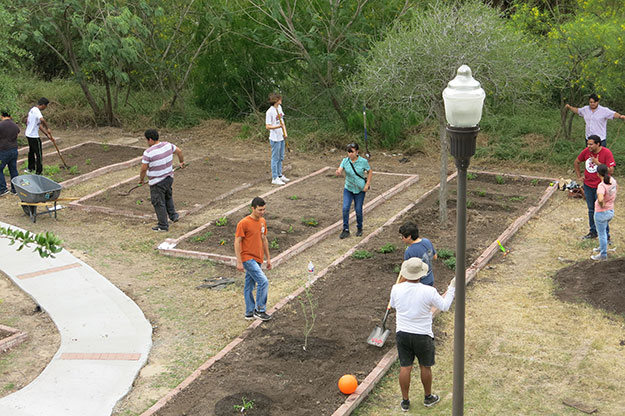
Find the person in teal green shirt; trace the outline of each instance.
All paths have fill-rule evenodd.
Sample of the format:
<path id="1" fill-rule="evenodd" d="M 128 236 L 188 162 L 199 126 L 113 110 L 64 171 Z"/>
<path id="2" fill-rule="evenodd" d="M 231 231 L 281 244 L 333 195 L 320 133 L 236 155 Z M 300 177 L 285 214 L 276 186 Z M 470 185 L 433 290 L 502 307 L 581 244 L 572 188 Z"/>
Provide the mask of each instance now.
<path id="1" fill-rule="evenodd" d="M 350 236 L 349 227 L 349 213 L 353 201 L 356 214 L 357 224 L 357 231 L 356 236 L 362 236 L 363 222 L 363 214 L 362 210 L 366 193 L 370 188 L 370 184 L 372 175 L 372 171 L 367 159 L 360 157 L 358 153 L 359 147 L 357 143 L 352 143 L 347 145 L 347 150 L 348 156 L 343 159 L 336 171 L 336 175 L 340 176 L 345 172 L 345 183 L 343 193 L 343 229 L 339 237 L 343 239 Z"/>

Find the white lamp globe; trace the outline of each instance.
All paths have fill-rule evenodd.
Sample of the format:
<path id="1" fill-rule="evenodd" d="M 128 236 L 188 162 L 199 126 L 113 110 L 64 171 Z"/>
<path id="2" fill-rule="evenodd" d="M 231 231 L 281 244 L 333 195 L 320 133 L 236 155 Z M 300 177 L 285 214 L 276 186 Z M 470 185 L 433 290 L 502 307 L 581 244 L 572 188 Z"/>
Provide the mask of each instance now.
<path id="1" fill-rule="evenodd" d="M 463 128 L 474 127 L 478 125 L 482 115 L 483 104 L 485 97 L 485 93 L 478 81 L 473 78 L 471 69 L 466 65 L 461 65 L 457 71 L 456 77 L 448 83 L 442 94 L 444 102 L 445 112 L 447 122 L 450 126 Z"/>

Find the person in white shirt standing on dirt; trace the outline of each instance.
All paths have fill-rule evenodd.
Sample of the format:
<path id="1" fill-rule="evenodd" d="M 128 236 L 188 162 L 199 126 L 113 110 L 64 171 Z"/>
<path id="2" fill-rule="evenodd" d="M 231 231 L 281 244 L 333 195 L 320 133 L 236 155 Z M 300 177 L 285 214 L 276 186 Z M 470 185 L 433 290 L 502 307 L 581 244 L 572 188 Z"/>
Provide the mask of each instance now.
<path id="1" fill-rule="evenodd" d="M 180 215 L 176 212 L 172 195 L 173 173 L 173 153 L 177 155 L 181 168 L 185 166 L 181 149 L 168 142 L 160 142 L 158 132 L 152 128 L 145 131 L 145 135 L 149 148 L 143 152 L 142 166 L 140 173 L 139 184 L 144 184 L 146 175 L 148 176 L 150 188 L 150 198 L 158 219 L 158 224 L 151 229 L 155 231 L 168 231 L 169 226 L 168 221 L 168 217 L 173 222 L 177 222 Z"/>
<path id="2" fill-rule="evenodd" d="M 584 118 L 586 126 L 585 131 L 586 141 L 592 135 L 596 135 L 600 137 L 602 147 L 607 147 L 607 120 L 612 119 L 625 119 L 625 115 L 622 115 L 606 107 L 599 105 L 600 98 L 595 94 L 591 94 L 589 97 L 589 105 L 579 108 L 566 104 L 565 108 Z"/>
<path id="3" fill-rule="evenodd" d="M 271 105 L 266 113 L 266 129 L 270 131 L 269 138 L 271 146 L 271 160 L 272 184 L 277 185 L 283 185 L 290 180 L 282 174 L 282 167 L 285 151 L 285 139 L 287 138 L 286 127 L 284 123 L 284 113 L 281 106 L 282 100 L 282 95 L 272 92 L 269 96 L 269 102 Z"/>
<path id="4" fill-rule="evenodd" d="M 402 411 L 408 411 L 410 407 L 409 393 L 412 367 L 416 356 L 420 369 L 420 376 L 424 389 L 424 406 L 430 407 L 439 402 L 441 397 L 432 393 L 432 372 L 431 368 L 435 363 L 435 352 L 434 337 L 432 329 L 432 306 L 444 312 L 449 310 L 455 294 L 455 278 L 451 280 L 448 289 L 442 297 L 435 288 L 420 283 L 421 278 L 427 275 L 430 267 L 419 258 L 412 257 L 402 263 L 399 283 L 395 284 L 391 291 L 390 306 L 396 310 L 396 342 L 400 364 L 399 382 L 402 395 L 402 400 L 400 404 Z"/>
<path id="5" fill-rule="evenodd" d="M 55 142 L 50 129 L 45 119 L 43 118 L 42 111 L 46 109 L 49 103 L 48 99 L 43 97 L 38 100 L 38 104 L 36 106 L 32 107 L 27 116 L 27 126 L 25 131 L 25 135 L 29 143 L 28 166 L 27 173 L 36 173 L 37 175 L 41 175 L 43 171 L 42 154 L 42 144 L 39 135 L 39 129 L 53 142 Z"/>

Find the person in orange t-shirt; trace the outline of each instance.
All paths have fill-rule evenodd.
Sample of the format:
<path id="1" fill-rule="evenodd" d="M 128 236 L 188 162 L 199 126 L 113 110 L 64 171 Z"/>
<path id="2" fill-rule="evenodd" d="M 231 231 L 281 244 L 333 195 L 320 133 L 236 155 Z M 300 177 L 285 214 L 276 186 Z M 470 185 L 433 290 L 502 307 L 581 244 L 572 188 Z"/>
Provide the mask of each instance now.
<path id="1" fill-rule="evenodd" d="M 271 315 L 266 313 L 266 305 L 268 290 L 268 280 L 261 267 L 265 257 L 267 262 L 267 271 L 272 269 L 269 251 L 269 244 L 266 236 L 267 232 L 266 222 L 264 218 L 266 207 L 265 201 L 259 197 L 255 197 L 251 203 L 252 213 L 241 220 L 237 225 L 234 246 L 237 262 L 237 269 L 245 274 L 244 296 L 246 305 L 245 318 L 249 320 L 256 318 L 265 321 L 271 319 Z M 256 299 L 255 301 L 253 291 L 257 284 Z"/>

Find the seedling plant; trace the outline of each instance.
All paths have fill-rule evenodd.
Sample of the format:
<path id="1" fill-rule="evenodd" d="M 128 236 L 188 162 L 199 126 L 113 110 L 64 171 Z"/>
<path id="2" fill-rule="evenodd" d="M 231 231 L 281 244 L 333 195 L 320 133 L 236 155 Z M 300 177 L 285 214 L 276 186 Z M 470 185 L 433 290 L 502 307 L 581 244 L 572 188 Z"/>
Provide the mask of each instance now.
<path id="1" fill-rule="evenodd" d="M 293 195 L 288 198 L 291 200 L 297 200 L 300 198 L 296 195 Z"/>
<path id="2" fill-rule="evenodd" d="M 395 245 L 391 243 L 388 243 L 380 247 L 378 251 L 381 253 L 387 254 L 390 253 L 394 252 L 396 249 Z"/>
<path id="3" fill-rule="evenodd" d="M 192 240 L 193 242 L 197 242 L 199 243 L 203 242 L 209 238 L 212 234 L 211 230 L 207 232 L 202 234 L 198 236 L 193 237 Z"/>
<path id="4" fill-rule="evenodd" d="M 361 250 L 356 250 L 352 255 L 353 258 L 358 259 L 365 259 L 372 258 L 374 254 L 364 249 L 359 249 Z"/>
<path id="5" fill-rule="evenodd" d="M 303 224 L 309 226 L 314 227 L 318 226 L 319 223 L 318 222 L 315 218 L 306 218 L 302 219 L 302 221 Z"/>
<path id="6" fill-rule="evenodd" d="M 501 185 L 505 184 L 505 178 L 501 175 L 496 175 L 495 177 L 496 183 Z"/>
<path id="7" fill-rule="evenodd" d="M 269 244 L 269 248 L 275 250 L 279 248 L 279 244 L 277 238 L 274 238 Z"/>
<path id="8" fill-rule="evenodd" d="M 227 217 L 224 216 L 216 220 L 216 225 L 220 227 L 224 226 L 228 224 L 228 220 Z"/>
<path id="9" fill-rule="evenodd" d="M 473 180 L 477 179 L 477 174 L 473 173 L 467 173 L 467 179 L 469 180 Z"/>
<path id="10" fill-rule="evenodd" d="M 245 397 L 242 397 L 242 404 L 240 405 L 233 405 L 234 410 L 238 410 L 243 414 L 246 410 L 253 409 L 254 405 L 254 400 L 249 400 Z"/>

